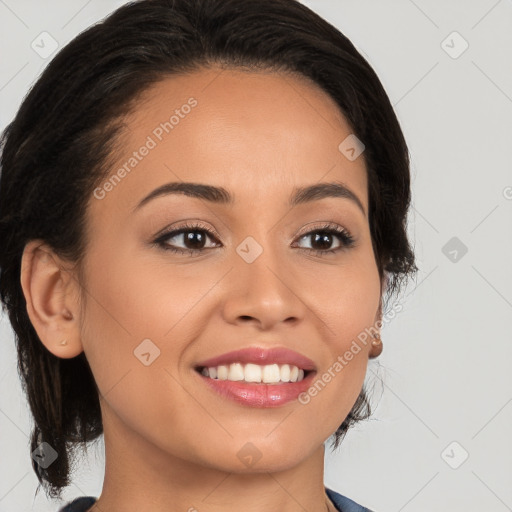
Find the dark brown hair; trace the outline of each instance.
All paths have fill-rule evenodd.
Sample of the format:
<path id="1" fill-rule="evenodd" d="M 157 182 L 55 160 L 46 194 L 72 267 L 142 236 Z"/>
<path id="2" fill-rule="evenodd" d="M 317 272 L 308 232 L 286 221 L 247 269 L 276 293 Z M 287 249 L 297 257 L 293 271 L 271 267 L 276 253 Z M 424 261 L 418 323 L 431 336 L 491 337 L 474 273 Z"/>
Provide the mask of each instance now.
<path id="1" fill-rule="evenodd" d="M 1 136 L 0 185 L 0 299 L 14 330 L 18 356 L 18 369 L 34 420 L 31 442 L 31 452 L 44 441 L 58 452 L 58 458 L 45 469 L 33 460 L 32 464 L 40 483 L 51 497 L 61 497 L 61 489 L 69 484 L 75 447 L 97 438 L 103 433 L 98 390 L 84 353 L 72 359 L 60 359 L 48 351 L 38 337 L 28 317 L 25 300 L 20 283 L 20 264 L 24 247 L 31 239 L 40 239 L 79 268 L 86 250 L 86 207 L 94 190 L 108 174 L 111 158 L 122 130 L 122 117 L 137 107 L 137 99 L 151 84 L 170 76 L 212 66 L 291 72 L 309 78 L 334 99 L 356 135 L 365 145 L 364 157 L 368 174 L 370 230 L 379 273 L 389 278 L 386 299 L 399 291 L 405 280 L 417 270 L 406 232 L 406 218 L 410 201 L 410 177 L 408 149 L 390 101 L 373 69 L 341 32 L 296 0 L 145 0 L 128 3 L 77 36 L 54 57 L 25 98 L 15 118 Z M 364 386 L 353 408 L 335 434 L 335 447 L 354 423 L 371 416 Z"/>

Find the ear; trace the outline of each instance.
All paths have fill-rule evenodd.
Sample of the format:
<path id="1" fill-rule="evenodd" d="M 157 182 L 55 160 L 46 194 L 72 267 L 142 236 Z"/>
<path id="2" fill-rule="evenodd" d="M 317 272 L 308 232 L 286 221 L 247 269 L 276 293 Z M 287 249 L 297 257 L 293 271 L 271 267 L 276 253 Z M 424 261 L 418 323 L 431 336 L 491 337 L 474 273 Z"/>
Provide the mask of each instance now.
<path id="1" fill-rule="evenodd" d="M 26 244 L 22 255 L 20 280 L 26 303 L 28 316 L 38 336 L 47 349 L 56 356 L 67 359 L 79 355 L 83 350 L 80 335 L 79 283 L 72 270 L 65 267 L 65 262 L 57 256 L 51 248 L 41 240 L 32 240 Z"/>

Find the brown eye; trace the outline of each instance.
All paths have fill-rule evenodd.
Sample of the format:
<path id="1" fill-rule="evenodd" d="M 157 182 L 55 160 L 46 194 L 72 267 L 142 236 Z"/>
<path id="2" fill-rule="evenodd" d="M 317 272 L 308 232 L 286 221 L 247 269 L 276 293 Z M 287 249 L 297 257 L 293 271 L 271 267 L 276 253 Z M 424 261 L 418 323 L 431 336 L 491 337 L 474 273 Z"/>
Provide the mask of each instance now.
<path id="1" fill-rule="evenodd" d="M 180 254 L 187 253 L 194 255 L 216 247 L 216 243 L 211 247 L 207 247 L 206 245 L 209 238 L 216 241 L 217 239 L 213 232 L 199 225 L 186 226 L 167 232 L 160 236 L 154 241 L 160 248 Z M 182 245 L 182 247 L 177 247 L 177 245 Z"/>
<path id="2" fill-rule="evenodd" d="M 153 242 L 159 247 L 167 251 L 179 254 L 199 255 L 207 250 L 213 249 L 219 246 L 218 240 L 215 234 L 208 229 L 200 225 L 187 225 L 162 234 Z M 311 247 L 299 247 L 306 251 L 321 255 L 336 253 L 340 251 L 354 246 L 355 240 L 346 229 L 336 225 L 327 224 L 327 225 L 310 231 L 300 236 L 299 241 L 311 239 Z M 213 240 L 213 244 L 207 247 L 208 239 Z M 336 247 L 332 248 L 332 245 L 337 243 Z M 182 248 L 177 246 L 182 244 Z"/>
<path id="3" fill-rule="evenodd" d="M 305 247 L 304 249 L 318 254 L 335 253 L 343 249 L 349 248 L 354 246 L 355 240 L 346 229 L 329 224 L 323 227 L 318 228 L 300 236 L 299 240 L 311 239 L 311 247 Z M 337 247 L 331 248 L 331 246 L 338 241 Z"/>

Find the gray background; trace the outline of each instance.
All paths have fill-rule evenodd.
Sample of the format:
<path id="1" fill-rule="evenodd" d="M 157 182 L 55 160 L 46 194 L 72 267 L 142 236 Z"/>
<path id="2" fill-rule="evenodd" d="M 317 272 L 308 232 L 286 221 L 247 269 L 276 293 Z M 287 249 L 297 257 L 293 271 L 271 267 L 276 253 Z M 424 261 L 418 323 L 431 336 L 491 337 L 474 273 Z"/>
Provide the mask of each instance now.
<path id="1" fill-rule="evenodd" d="M 367 384 L 375 389 L 373 419 L 354 428 L 334 454 L 326 442 L 326 485 L 379 512 L 485 511 L 496 512 L 512 510 L 512 393 L 510 363 L 512 352 L 510 325 L 512 314 L 512 4 L 510 0 L 449 1 L 403 0 L 383 1 L 307 0 L 303 1 L 347 35 L 375 68 L 395 107 L 412 155 L 413 199 L 409 228 L 421 272 L 399 299 L 403 309 L 383 330 L 384 353 L 368 365 Z M 77 0 L 39 2 L 0 0 L 0 130 L 12 119 L 22 99 L 51 57 L 41 56 L 30 46 L 46 30 L 61 48 L 78 33 L 125 2 L 121 1 Z M 31 420 L 17 374 L 13 337 L 8 320 L 2 315 L 0 326 L 0 512 L 57 511 L 60 502 L 47 502 L 42 490 L 34 500 L 37 481 L 30 464 L 29 443 Z M 99 496 L 103 479 L 103 440 L 93 445 L 63 496 L 66 501 L 83 494 Z"/>

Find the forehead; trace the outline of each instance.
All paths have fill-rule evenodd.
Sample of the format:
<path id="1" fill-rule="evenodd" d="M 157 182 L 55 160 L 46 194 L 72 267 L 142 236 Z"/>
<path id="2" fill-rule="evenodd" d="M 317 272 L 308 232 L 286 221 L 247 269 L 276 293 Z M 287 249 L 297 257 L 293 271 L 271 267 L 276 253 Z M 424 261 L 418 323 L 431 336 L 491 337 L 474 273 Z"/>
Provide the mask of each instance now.
<path id="1" fill-rule="evenodd" d="M 309 79 L 289 74 L 264 71 L 254 72 L 214 68 L 166 78 L 151 87 L 140 96 L 134 110 L 125 120 L 125 129 L 120 138 L 118 158 L 109 175 L 122 175 L 110 189 L 100 208 L 107 208 L 116 201 L 134 207 L 140 199 L 156 187 L 168 182 L 184 181 L 222 186 L 230 190 L 236 202 L 264 200 L 289 194 L 291 188 L 323 181 L 341 181 L 354 190 L 367 210 L 367 193 L 366 168 L 362 157 L 351 161 L 339 150 L 340 143 L 353 132 L 333 99 Z"/>

